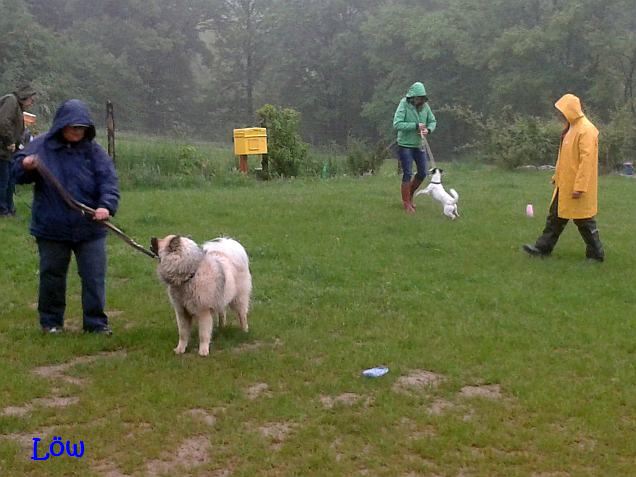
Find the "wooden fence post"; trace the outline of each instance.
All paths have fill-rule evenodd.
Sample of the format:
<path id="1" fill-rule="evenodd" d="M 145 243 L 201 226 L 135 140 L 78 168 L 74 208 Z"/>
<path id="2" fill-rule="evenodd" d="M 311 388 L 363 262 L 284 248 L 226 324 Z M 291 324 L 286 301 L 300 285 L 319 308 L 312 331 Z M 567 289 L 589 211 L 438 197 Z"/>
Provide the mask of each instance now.
<path id="1" fill-rule="evenodd" d="M 108 143 L 108 153 L 114 162 L 116 158 L 115 147 L 115 126 L 113 104 L 109 99 L 106 105 L 107 112 L 106 116 L 106 120 Z"/>

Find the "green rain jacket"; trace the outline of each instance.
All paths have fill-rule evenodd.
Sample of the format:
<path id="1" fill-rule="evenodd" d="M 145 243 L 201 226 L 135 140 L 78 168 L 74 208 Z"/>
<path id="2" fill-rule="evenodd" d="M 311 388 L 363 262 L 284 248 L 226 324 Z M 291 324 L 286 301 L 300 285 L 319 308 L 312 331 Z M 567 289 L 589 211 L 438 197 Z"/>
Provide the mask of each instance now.
<path id="1" fill-rule="evenodd" d="M 397 137 L 397 141 L 398 145 L 403 147 L 418 148 L 421 146 L 421 138 L 418 128 L 418 124 L 422 122 L 432 133 L 436 127 L 436 119 L 427 102 L 419 112 L 407 99 L 420 96 L 426 96 L 426 90 L 424 86 L 421 82 L 415 82 L 409 89 L 406 95 L 400 102 L 394 115 L 393 126 L 398 132 Z"/>

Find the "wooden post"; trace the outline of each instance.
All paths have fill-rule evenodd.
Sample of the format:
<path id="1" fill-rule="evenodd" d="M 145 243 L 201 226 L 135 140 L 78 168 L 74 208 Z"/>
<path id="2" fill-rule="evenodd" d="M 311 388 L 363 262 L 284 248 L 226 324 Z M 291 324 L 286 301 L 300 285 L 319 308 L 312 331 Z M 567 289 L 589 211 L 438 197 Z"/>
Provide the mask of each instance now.
<path id="1" fill-rule="evenodd" d="M 247 174 L 248 172 L 248 156 L 246 155 L 240 155 L 239 158 L 239 169 L 243 174 Z"/>
<path id="2" fill-rule="evenodd" d="M 269 179 L 269 167 L 268 154 L 266 153 L 261 155 L 261 165 L 263 178 L 268 179 Z"/>
<path id="3" fill-rule="evenodd" d="M 107 136 L 108 140 L 108 153 L 114 162 L 116 158 L 115 147 L 115 126 L 113 105 L 111 101 L 109 100 L 106 105 L 107 114 L 106 115 Z"/>

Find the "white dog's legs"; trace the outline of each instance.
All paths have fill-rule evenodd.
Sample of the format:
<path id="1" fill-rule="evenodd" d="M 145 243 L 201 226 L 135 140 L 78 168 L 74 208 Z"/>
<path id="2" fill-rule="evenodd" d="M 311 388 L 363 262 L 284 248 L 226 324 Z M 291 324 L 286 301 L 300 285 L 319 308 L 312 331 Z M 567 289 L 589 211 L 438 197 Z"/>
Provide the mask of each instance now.
<path id="1" fill-rule="evenodd" d="M 231 302 L 230 306 L 235 313 L 237 314 L 240 326 L 244 332 L 249 332 L 249 327 L 247 317 L 248 312 L 249 308 L 249 296 L 239 296 L 232 302 Z"/>
<path id="2" fill-rule="evenodd" d="M 188 343 L 191 330 L 192 317 L 183 308 L 177 308 L 176 311 L 176 318 L 178 327 L 179 335 L 179 341 L 177 347 L 173 349 L 176 354 L 183 354 L 186 350 Z"/>
<path id="3" fill-rule="evenodd" d="M 207 310 L 198 315 L 199 339 L 199 349 L 198 354 L 201 356 L 208 356 L 210 344 L 212 336 L 213 324 L 213 317 L 209 310 Z"/>

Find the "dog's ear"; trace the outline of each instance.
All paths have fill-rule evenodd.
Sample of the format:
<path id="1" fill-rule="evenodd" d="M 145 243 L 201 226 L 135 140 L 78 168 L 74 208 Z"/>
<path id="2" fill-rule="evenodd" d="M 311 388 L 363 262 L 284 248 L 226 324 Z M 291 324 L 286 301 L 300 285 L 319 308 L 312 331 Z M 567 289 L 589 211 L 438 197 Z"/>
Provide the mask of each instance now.
<path id="1" fill-rule="evenodd" d="M 173 253 L 179 251 L 181 244 L 181 238 L 179 235 L 175 235 L 170 241 L 167 248 L 169 253 Z"/>
<path id="2" fill-rule="evenodd" d="M 440 173 L 444 173 L 444 170 L 442 169 L 438 169 Z"/>
<path id="3" fill-rule="evenodd" d="M 437 168 L 430 168 L 429 170 L 429 174 L 434 174 L 436 169 Z"/>

